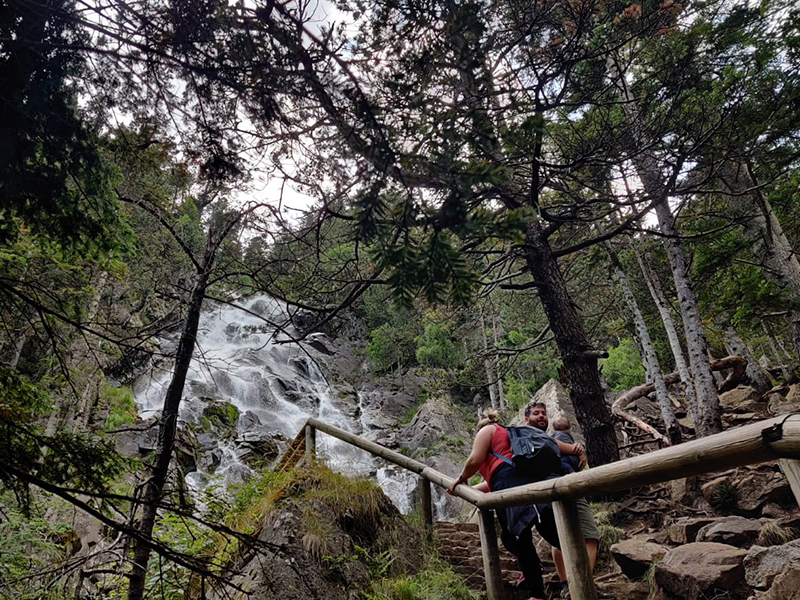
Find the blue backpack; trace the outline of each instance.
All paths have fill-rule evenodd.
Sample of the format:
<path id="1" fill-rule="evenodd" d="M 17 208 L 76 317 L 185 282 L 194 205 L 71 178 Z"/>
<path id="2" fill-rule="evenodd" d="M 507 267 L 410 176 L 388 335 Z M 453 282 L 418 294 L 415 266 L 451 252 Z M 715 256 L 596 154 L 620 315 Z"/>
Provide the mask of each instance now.
<path id="1" fill-rule="evenodd" d="M 512 460 L 494 451 L 490 451 L 494 456 L 511 465 L 519 472 L 527 476 L 538 479 L 543 479 L 552 474 L 562 474 L 559 448 L 557 442 L 545 432 L 532 426 L 513 426 L 505 428 L 507 432 L 512 455 Z"/>

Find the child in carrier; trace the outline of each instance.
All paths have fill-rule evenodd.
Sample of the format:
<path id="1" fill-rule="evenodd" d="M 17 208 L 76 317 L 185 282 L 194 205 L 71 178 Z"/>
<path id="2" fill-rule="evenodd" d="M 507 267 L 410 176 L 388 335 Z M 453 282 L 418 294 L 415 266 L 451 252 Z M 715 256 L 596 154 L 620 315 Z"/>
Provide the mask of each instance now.
<path id="1" fill-rule="evenodd" d="M 553 418 L 552 425 L 554 430 L 552 437 L 558 441 L 570 444 L 575 444 L 574 439 L 571 433 L 571 425 L 569 420 L 565 415 L 561 414 Z M 561 454 L 561 466 L 565 474 L 577 472 L 579 468 L 580 457 L 573 454 Z"/>

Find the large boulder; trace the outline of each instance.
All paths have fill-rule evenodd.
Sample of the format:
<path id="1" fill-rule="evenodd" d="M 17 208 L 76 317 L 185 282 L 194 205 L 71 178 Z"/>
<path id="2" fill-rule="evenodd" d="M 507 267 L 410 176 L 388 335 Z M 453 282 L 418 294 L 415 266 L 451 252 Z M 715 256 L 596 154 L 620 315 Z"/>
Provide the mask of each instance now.
<path id="1" fill-rule="evenodd" d="M 468 433 L 465 429 L 461 414 L 447 398 L 438 397 L 430 399 L 419 408 L 408 423 L 398 427 L 397 442 L 408 447 L 413 451 L 430 447 L 446 438 L 467 438 Z"/>
<path id="2" fill-rule="evenodd" d="M 625 540 L 611 546 L 610 550 L 614 559 L 620 567 L 623 573 L 630 579 L 639 579 L 645 575 L 653 563 L 661 559 L 668 551 L 666 547 L 653 543 L 641 540 L 632 539 L 630 540 Z"/>
<path id="3" fill-rule="evenodd" d="M 764 594 L 759 596 L 759 600 L 800 600 L 800 566 L 793 564 L 788 566 L 785 570 L 775 577 L 772 587 Z"/>
<path id="4" fill-rule="evenodd" d="M 800 540 L 796 540 L 786 544 L 768 547 L 756 546 L 751 547 L 743 561 L 746 582 L 752 587 L 764 590 L 771 586 L 775 577 L 781 573 L 790 564 L 800 567 Z"/>
<path id="5" fill-rule="evenodd" d="M 762 411 L 765 407 L 765 403 L 761 402 L 761 394 L 756 390 L 749 386 L 741 385 L 720 395 L 719 398 L 720 407 L 725 411 L 742 413 Z"/>
<path id="6" fill-rule="evenodd" d="M 668 523 L 667 527 L 669 539 L 672 543 L 679 544 L 685 544 L 694 542 L 699 531 L 704 527 L 715 520 L 712 518 L 702 518 L 680 517 Z"/>
<path id="7" fill-rule="evenodd" d="M 337 491 L 324 487 L 313 472 L 293 481 L 286 489 L 286 495 L 258 526 L 258 540 L 251 544 L 242 541 L 240 553 L 235 559 L 235 574 L 228 578 L 229 588 L 220 582 L 211 590 L 194 584 L 187 592 L 187 599 L 227 600 L 231 598 L 246 598 L 250 600 L 349 600 L 355 590 L 366 590 L 378 572 L 392 577 L 416 571 L 421 565 L 423 541 L 417 530 L 411 528 L 402 516 L 385 496 L 351 497 L 345 504 Z M 314 491 L 310 498 L 306 495 L 309 489 Z"/>
<path id="8" fill-rule="evenodd" d="M 551 422 L 556 415 L 563 414 L 568 418 L 571 424 L 571 432 L 576 441 L 585 442 L 583 434 L 579 425 L 567 390 L 556 379 L 550 379 L 544 386 L 537 391 L 530 402 L 540 402 L 546 405 L 548 416 Z M 513 422 L 515 424 L 519 424 L 524 422 L 524 406 L 519 412 Z M 548 433 L 552 433 L 552 424 L 548 429 Z"/>
<path id="9" fill-rule="evenodd" d="M 703 485 L 701 489 L 704 498 L 712 505 L 739 515 L 754 517 L 760 516 L 762 508 L 769 503 L 777 504 L 785 508 L 795 507 L 795 501 L 788 482 L 776 465 L 760 465 L 752 467 L 744 467 L 726 472 Z"/>
<path id="10" fill-rule="evenodd" d="M 749 547 L 755 543 L 762 528 L 762 523 L 756 519 L 750 519 L 739 516 L 732 516 L 719 519 L 701 528 L 697 533 L 696 542 L 715 542 L 727 544 L 739 547 Z"/>
<path id="11" fill-rule="evenodd" d="M 681 599 L 690 600 L 714 597 L 718 591 L 727 591 L 731 597 L 743 597 L 744 579 L 744 569 L 742 563 L 747 552 L 729 545 L 705 542 L 694 542 L 671 550 L 655 565 L 655 581 L 662 590 Z"/>

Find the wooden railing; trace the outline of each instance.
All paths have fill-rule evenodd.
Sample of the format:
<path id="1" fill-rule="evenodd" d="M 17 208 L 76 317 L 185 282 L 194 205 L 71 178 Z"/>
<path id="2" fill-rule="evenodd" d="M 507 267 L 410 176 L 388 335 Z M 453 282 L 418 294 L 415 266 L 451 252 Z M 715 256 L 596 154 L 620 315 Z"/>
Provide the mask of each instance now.
<path id="1" fill-rule="evenodd" d="M 497 492 L 482 493 L 466 485 L 456 486 L 455 495 L 477 507 L 480 513 L 479 526 L 488 600 L 502 600 L 504 593 L 500 572 L 500 564 L 492 509 L 548 501 L 552 501 L 571 597 L 575 600 L 597 600 L 575 502 L 578 498 L 607 494 L 641 486 L 748 465 L 777 460 L 788 480 L 796 499 L 800 502 L 800 439 L 800 414 L 790 414 L 758 422 L 711 436 L 565 476 Z M 281 462 L 284 467 L 303 456 L 309 461 L 316 456 L 316 430 L 320 431 L 420 475 L 420 511 L 427 527 L 432 529 L 433 519 L 430 482 L 447 489 L 454 479 L 420 462 L 368 440 L 314 418 L 310 418 L 295 440 L 304 437 L 305 445 L 302 455 L 294 442 L 292 461 Z"/>

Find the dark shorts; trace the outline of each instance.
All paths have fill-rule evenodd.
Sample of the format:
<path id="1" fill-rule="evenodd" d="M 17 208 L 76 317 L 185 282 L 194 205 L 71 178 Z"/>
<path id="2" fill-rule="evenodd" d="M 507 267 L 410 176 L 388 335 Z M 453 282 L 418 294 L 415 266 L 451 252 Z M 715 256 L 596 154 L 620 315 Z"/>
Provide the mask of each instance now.
<path id="1" fill-rule="evenodd" d="M 524 530 L 535 527 L 541 536 L 552 546 L 560 548 L 553 510 L 550 502 L 541 503 L 497 509 L 497 516 L 502 528 L 517 539 Z M 491 491 L 499 491 L 536 482 L 536 480 L 518 473 L 511 465 L 501 464 L 496 469 L 492 475 L 490 485 Z M 580 524 L 586 539 L 600 539 L 592 513 L 585 499 L 581 499 L 577 501 Z M 555 474 L 545 479 L 551 479 L 560 476 Z"/>

